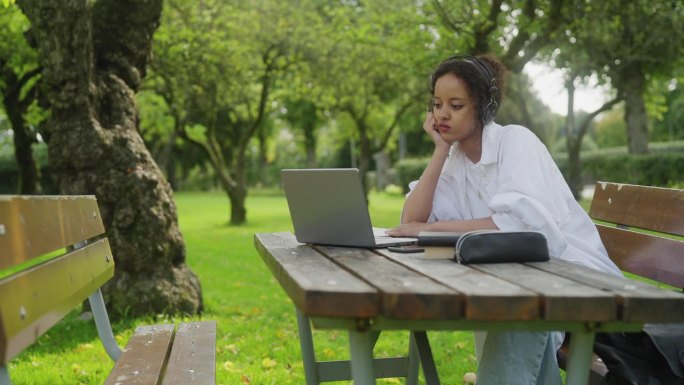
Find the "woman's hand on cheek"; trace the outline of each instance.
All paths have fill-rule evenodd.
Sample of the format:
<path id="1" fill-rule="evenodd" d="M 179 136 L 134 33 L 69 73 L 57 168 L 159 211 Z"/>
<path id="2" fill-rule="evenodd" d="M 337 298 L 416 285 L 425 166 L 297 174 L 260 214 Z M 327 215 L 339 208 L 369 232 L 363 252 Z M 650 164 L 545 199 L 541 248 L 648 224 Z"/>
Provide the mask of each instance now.
<path id="1" fill-rule="evenodd" d="M 427 231 L 429 225 L 428 223 L 412 222 L 411 223 L 403 224 L 393 228 L 387 231 L 388 235 L 396 237 L 417 237 L 419 232 L 423 231 Z"/>
<path id="2" fill-rule="evenodd" d="M 443 146 L 447 148 L 451 146 L 451 144 L 444 140 L 440 134 L 437 125 L 437 119 L 436 119 L 433 111 L 428 111 L 424 122 L 423 127 L 424 131 L 428 133 L 437 147 Z"/>

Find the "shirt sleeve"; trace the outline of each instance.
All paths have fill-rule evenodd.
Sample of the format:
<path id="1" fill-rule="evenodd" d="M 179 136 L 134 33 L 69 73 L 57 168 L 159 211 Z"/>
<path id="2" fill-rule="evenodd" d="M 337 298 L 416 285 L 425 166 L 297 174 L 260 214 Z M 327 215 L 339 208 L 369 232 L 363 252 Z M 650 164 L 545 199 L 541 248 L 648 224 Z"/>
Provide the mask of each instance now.
<path id="1" fill-rule="evenodd" d="M 501 230 L 533 230 L 542 232 L 546 236 L 551 255 L 560 256 L 567 246 L 567 241 L 561 229 L 569 220 L 570 209 L 566 200 L 571 193 L 565 181 L 546 148 L 536 136 L 523 127 L 509 127 L 510 131 L 502 137 L 499 148 L 498 165 L 498 180 L 497 189 L 488 203 L 489 208 L 493 211 L 492 219 Z"/>

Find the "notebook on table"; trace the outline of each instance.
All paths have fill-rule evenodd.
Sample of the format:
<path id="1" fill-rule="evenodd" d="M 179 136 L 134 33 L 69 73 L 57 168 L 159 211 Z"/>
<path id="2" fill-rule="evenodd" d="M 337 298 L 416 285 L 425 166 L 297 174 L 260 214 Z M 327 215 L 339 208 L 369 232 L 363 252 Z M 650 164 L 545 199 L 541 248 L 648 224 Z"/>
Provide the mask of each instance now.
<path id="1" fill-rule="evenodd" d="M 372 227 L 371 221 L 358 169 L 341 169 L 281 169 L 281 177 L 296 237 L 299 242 L 327 245 L 377 248 L 415 243 L 417 238 L 398 238 L 384 235 L 384 231 Z"/>

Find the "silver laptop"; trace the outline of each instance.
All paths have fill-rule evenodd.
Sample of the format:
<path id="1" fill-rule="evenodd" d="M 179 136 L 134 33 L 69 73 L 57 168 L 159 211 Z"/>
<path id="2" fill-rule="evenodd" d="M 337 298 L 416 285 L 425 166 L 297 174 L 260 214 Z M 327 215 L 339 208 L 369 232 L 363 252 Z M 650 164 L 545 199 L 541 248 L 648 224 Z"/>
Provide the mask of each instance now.
<path id="1" fill-rule="evenodd" d="M 381 234 L 373 230 L 358 169 L 285 169 L 280 172 L 296 237 L 299 242 L 328 245 L 376 248 L 415 243 L 417 238 L 396 238 Z"/>

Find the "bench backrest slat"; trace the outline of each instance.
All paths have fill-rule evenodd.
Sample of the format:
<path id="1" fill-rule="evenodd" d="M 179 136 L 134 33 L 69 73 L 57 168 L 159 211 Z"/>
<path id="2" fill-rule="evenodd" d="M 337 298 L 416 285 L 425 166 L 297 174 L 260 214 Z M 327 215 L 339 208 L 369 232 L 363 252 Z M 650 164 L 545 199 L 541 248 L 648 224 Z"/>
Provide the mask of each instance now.
<path id="1" fill-rule="evenodd" d="M 684 241 L 679 237 L 684 236 L 684 190 L 662 188 L 601 182 L 597 182 L 589 214 L 595 220 L 612 223 L 596 225 L 601 237 L 611 259 L 624 271 L 681 288 L 684 287 Z M 642 232 L 629 230 L 630 227 L 648 231 Z"/>
<path id="2" fill-rule="evenodd" d="M 34 258 L 69 246 L 104 233 L 104 228 L 95 196 L 9 196 L 0 196 L 0 269 L 7 268 Z"/>
<path id="3" fill-rule="evenodd" d="M 594 219 L 622 225 L 636 227 L 648 230 L 676 235 L 684 236 L 684 190 L 601 182 L 596 182 L 595 189 L 590 211 L 590 216 Z"/>
<path id="4" fill-rule="evenodd" d="M 602 225 L 597 225 L 601 238 L 609 253 L 612 260 L 623 270 L 673 286 L 684 288 L 684 242 L 673 240 Z"/>
<path id="5" fill-rule="evenodd" d="M 41 264 L 0 280 L 0 354 L 0 363 L 6 363 L 28 346 L 37 340 L 40 336 L 113 276 L 114 266 L 109 244 L 107 239 L 103 239 Z"/>

